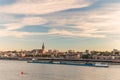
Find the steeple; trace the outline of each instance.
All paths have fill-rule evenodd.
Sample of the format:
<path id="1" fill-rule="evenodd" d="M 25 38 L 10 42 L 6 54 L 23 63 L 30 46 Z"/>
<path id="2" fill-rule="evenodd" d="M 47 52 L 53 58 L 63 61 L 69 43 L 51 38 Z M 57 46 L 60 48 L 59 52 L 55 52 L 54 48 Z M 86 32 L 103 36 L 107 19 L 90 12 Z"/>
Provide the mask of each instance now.
<path id="1" fill-rule="evenodd" d="M 42 50 L 44 50 L 45 49 L 44 42 L 43 42 L 42 46 Z"/>

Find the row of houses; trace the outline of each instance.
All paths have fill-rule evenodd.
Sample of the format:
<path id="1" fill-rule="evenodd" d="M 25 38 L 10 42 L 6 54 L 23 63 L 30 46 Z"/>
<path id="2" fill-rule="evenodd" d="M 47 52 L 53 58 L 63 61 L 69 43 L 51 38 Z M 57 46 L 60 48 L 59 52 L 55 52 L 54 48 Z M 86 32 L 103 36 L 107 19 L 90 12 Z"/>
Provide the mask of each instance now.
<path id="1" fill-rule="evenodd" d="M 50 50 L 46 51 L 44 54 L 41 52 L 38 51 L 40 50 L 35 49 L 30 51 L 24 51 L 26 50 L 22 51 L 8 51 L 2 52 L 1 50 L 0 55 L 0 57 L 45 57 L 54 58 L 58 58 L 73 59 L 96 59 L 109 60 L 116 59 L 116 60 L 120 59 L 120 51 L 118 50 L 114 50 L 110 52 L 106 51 L 105 52 L 97 51 L 91 51 L 87 50 L 83 52 L 76 52 L 73 50 L 69 50 L 65 52 L 61 52 L 57 50 L 52 50 L 54 51 Z"/>

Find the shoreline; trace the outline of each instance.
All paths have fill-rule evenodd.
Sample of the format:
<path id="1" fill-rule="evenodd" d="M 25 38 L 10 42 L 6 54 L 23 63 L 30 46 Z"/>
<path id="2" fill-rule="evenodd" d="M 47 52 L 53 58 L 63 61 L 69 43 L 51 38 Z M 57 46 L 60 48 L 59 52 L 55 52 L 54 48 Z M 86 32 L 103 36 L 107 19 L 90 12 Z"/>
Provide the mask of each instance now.
<path id="1" fill-rule="evenodd" d="M 102 60 L 88 59 L 67 59 L 53 58 L 39 58 L 41 57 L 37 58 L 37 60 L 50 61 L 69 61 L 82 62 L 95 62 L 93 63 L 98 62 L 99 62 L 111 64 L 120 65 L 120 60 Z M 1 58 L 0 56 L 0 60 L 9 60 L 22 61 L 29 61 L 33 59 L 33 57 L 27 57 L 21 58 L 21 57 L 7 58 Z"/>
<path id="2" fill-rule="evenodd" d="M 12 60 L 21 61 L 25 61 L 32 60 L 32 58 L 0 58 L 0 60 Z"/>

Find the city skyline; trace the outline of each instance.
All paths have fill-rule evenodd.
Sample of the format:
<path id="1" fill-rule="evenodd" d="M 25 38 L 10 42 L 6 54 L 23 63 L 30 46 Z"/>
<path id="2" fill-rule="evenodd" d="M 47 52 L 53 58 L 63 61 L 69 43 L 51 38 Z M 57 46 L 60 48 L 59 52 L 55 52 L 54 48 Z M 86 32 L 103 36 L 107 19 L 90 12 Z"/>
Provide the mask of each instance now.
<path id="1" fill-rule="evenodd" d="M 26 50 L 37 49 L 41 48 L 42 43 L 44 42 L 47 49 L 56 49 L 63 50 L 63 51 L 71 49 L 81 51 L 83 51 L 87 49 L 90 50 L 101 50 L 106 51 L 106 50 L 110 51 L 114 49 L 120 49 L 120 21 L 120 1 L 118 0 L 0 0 L 0 50 L 22 50 L 20 49 Z"/>

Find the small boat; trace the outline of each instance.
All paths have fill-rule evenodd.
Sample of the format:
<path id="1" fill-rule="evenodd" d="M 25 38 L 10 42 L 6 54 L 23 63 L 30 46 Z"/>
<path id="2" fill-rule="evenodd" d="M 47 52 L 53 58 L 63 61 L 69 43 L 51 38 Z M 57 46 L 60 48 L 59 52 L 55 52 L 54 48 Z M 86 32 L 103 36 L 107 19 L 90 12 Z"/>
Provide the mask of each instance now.
<path id="1" fill-rule="evenodd" d="M 31 63 L 37 63 L 39 61 L 37 59 L 33 58 L 31 59 L 33 60 L 29 60 L 26 62 Z"/>
<path id="2" fill-rule="evenodd" d="M 106 63 L 107 64 L 103 63 L 95 63 L 94 66 L 97 67 L 108 67 L 110 66 Z"/>

